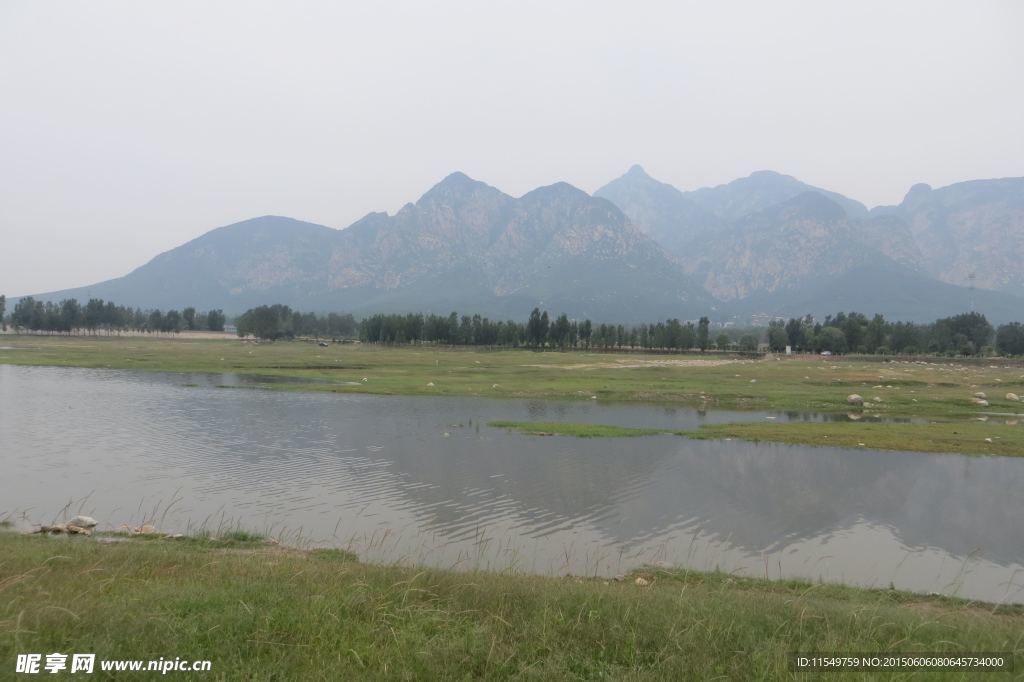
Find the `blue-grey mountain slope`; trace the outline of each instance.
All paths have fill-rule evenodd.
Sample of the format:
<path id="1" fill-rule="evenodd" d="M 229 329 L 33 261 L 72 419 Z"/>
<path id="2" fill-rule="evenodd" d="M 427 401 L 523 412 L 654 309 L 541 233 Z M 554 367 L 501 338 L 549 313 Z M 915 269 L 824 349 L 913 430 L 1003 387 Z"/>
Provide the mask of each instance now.
<path id="1" fill-rule="evenodd" d="M 937 189 L 922 184 L 913 186 L 899 206 L 875 208 L 871 213 L 904 221 L 920 251 L 919 264 L 924 271 L 948 283 L 963 285 L 973 282 L 978 288 L 997 290 L 1020 295 L 1024 294 L 1024 178 L 1005 178 L 963 182 Z"/>
<path id="2" fill-rule="evenodd" d="M 456 172 L 392 216 L 375 212 L 342 231 L 279 217 L 258 218 L 217 229 L 158 257 L 124 277 L 75 290 L 47 293 L 45 299 L 101 297 L 139 307 L 220 307 L 232 314 L 257 304 L 278 302 L 302 309 L 362 313 L 395 311 L 474 312 L 522 318 L 536 305 L 577 317 L 628 322 L 671 316 L 686 318 L 709 313 L 714 302 L 673 263 L 653 240 L 631 225 L 620 209 L 562 182 L 515 198 Z"/>

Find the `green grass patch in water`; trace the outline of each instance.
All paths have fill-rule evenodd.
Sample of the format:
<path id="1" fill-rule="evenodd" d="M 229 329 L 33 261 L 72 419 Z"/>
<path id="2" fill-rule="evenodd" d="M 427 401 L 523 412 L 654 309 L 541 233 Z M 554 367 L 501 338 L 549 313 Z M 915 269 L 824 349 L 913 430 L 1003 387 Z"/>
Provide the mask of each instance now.
<path id="1" fill-rule="evenodd" d="M 577 423 L 520 421 L 506 420 L 488 421 L 487 426 L 498 428 L 503 428 L 519 431 L 529 435 L 544 436 L 572 436 L 580 438 L 612 438 L 646 436 L 670 434 L 675 433 L 662 429 L 621 427 L 612 425 Z"/>

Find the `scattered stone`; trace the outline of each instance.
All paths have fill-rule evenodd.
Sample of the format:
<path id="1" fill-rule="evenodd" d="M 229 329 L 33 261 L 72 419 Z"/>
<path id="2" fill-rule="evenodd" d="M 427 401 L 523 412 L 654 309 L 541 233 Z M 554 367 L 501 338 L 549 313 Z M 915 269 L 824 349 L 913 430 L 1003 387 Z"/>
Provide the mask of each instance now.
<path id="1" fill-rule="evenodd" d="M 639 586 L 644 587 L 648 586 L 652 583 L 640 575 L 635 580 L 635 584 Z"/>
<path id="2" fill-rule="evenodd" d="M 987 437 L 983 440 L 988 443 L 992 443 L 993 441 L 994 440 L 990 437 Z"/>
<path id="3" fill-rule="evenodd" d="M 983 407 L 988 407 L 990 403 L 986 400 L 981 398 L 975 398 L 974 401 L 973 401 L 975 405 Z"/>
<path id="4" fill-rule="evenodd" d="M 70 535 L 74 534 L 91 535 L 92 533 L 91 529 L 73 525 L 66 523 L 58 523 L 51 525 L 41 525 L 39 529 L 32 532 L 36 534 L 66 534 Z"/>
<path id="5" fill-rule="evenodd" d="M 863 406 L 864 401 L 863 397 L 858 394 L 850 394 L 847 398 L 847 403 L 850 405 Z"/>
<path id="6" fill-rule="evenodd" d="M 874 402 L 883 402 L 881 397 L 876 396 L 873 398 Z"/>
<path id="7" fill-rule="evenodd" d="M 135 528 L 133 532 L 138 535 L 153 535 L 160 534 L 160 531 L 154 526 L 150 524 L 143 524 L 142 526 Z"/>
<path id="8" fill-rule="evenodd" d="M 91 529 L 98 525 L 98 521 L 89 516 L 77 515 L 68 522 L 68 525 L 72 525 L 80 528 Z"/>
<path id="9" fill-rule="evenodd" d="M 1005 396 L 1007 400 L 1016 401 L 1020 401 L 1020 397 L 1016 394 L 1011 392 L 1006 394 L 1006 396 Z"/>
<path id="10" fill-rule="evenodd" d="M 427 385 L 427 387 L 433 387 L 435 386 L 434 382 L 428 382 Z"/>
<path id="11" fill-rule="evenodd" d="M 851 412 L 847 414 L 848 420 L 853 421 L 858 421 L 862 419 L 863 415 L 859 413 Z"/>
<path id="12" fill-rule="evenodd" d="M 974 393 L 974 397 L 980 399 L 987 399 L 987 396 L 985 392 L 983 392 L 979 391 L 979 392 Z"/>

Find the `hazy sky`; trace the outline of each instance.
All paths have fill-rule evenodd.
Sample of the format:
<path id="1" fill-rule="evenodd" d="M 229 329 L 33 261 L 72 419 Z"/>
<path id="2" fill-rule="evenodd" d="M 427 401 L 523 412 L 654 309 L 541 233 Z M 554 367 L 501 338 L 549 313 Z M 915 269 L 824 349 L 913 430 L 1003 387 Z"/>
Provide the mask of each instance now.
<path id="1" fill-rule="evenodd" d="M 898 202 L 913 182 L 938 186 L 970 178 L 1024 175 L 1024 1 L 699 2 L 494 2 L 184 2 L 0 0 L 0 293 L 15 295 L 83 285 L 125 273 L 156 255 L 214 227 L 258 215 L 282 214 L 342 228 L 371 210 L 395 211 L 456 168 L 515 195 L 562 179 L 591 192 L 635 163 L 683 190 L 720 183 L 769 167 L 871 204 Z"/>

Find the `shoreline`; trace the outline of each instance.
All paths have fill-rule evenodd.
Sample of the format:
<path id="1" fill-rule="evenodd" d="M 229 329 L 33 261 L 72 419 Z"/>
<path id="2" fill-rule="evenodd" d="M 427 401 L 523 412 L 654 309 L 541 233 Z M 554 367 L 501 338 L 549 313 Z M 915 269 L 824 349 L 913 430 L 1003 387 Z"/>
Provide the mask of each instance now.
<path id="1" fill-rule="evenodd" d="M 427 396 L 583 402 L 704 410 L 758 411 L 847 417 L 845 421 L 810 423 L 717 424 L 686 434 L 698 438 L 737 439 L 799 445 L 837 445 L 843 447 L 988 456 L 1024 456 L 1024 368 L 1014 366 L 896 361 L 887 363 L 835 358 L 732 359 L 689 357 L 669 361 L 662 355 L 579 352 L 545 352 L 416 346 L 399 348 L 340 344 L 325 348 L 295 341 L 258 344 L 236 340 L 203 340 L 127 337 L 63 337 L 7 336 L 0 352 L 0 364 L 166 372 L 176 374 L 229 374 L 253 378 L 255 385 L 223 386 L 229 388 L 392 396 Z M 872 419 L 928 420 L 928 424 L 886 423 L 882 429 Z M 854 393 L 863 396 L 864 405 L 846 404 Z"/>

